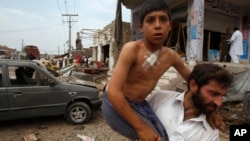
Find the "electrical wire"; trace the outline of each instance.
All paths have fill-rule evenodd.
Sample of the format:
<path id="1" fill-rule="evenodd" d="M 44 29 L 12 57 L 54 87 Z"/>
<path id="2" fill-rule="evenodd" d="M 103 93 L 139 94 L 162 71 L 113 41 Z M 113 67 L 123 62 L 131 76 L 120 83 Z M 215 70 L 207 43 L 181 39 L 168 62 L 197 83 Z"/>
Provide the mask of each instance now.
<path id="1" fill-rule="evenodd" d="M 75 13 L 76 7 L 76 0 L 75 0 L 74 4 L 74 8 L 73 13 Z"/>
<path id="2" fill-rule="evenodd" d="M 36 27 L 29 28 L 23 29 L 10 30 L 0 31 L 0 33 L 14 32 L 28 32 L 26 31 L 41 29 L 46 28 L 50 28 L 54 26 L 62 25 L 62 23 L 58 23 L 58 24 L 49 25 Z"/>
<path id="3" fill-rule="evenodd" d="M 66 14 L 68 14 L 67 5 L 67 0 L 65 0 L 65 6 Z"/>
<path id="4" fill-rule="evenodd" d="M 63 16 L 61 16 L 63 25 L 64 39 L 65 40 L 66 40 L 66 36 L 65 25 L 64 27 L 65 24 L 64 23 Z M 59 14 L 62 15 L 62 14 L 60 6 L 59 1 L 57 0 L 57 5 L 59 10 Z"/>

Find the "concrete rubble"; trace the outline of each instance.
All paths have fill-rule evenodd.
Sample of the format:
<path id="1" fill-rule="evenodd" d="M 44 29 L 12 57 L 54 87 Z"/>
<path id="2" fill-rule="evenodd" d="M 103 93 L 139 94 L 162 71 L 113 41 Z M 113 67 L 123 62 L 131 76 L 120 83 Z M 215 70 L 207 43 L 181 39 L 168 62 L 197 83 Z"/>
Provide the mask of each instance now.
<path id="1" fill-rule="evenodd" d="M 24 138 L 25 141 L 37 141 L 37 136 L 36 138 L 35 134 L 27 134 L 29 135 L 25 135 Z"/>

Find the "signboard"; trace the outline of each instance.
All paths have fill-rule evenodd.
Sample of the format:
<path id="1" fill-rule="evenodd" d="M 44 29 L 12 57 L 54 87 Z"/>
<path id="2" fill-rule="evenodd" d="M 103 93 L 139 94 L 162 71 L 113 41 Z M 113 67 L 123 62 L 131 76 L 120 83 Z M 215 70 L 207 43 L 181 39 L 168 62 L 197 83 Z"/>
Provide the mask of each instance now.
<path id="1" fill-rule="evenodd" d="M 243 55 L 239 58 L 244 59 L 248 59 L 248 41 L 247 40 L 243 40 Z"/>
<path id="2" fill-rule="evenodd" d="M 209 52 L 209 61 L 213 62 L 214 61 L 219 61 L 220 55 L 219 50 L 214 50 L 210 49 Z"/>
<path id="3" fill-rule="evenodd" d="M 187 60 L 191 60 L 196 59 L 194 60 L 200 61 L 202 60 L 203 44 L 203 36 L 204 18 L 204 1 L 198 0 L 194 0 L 192 1 L 188 1 L 188 10 L 190 13 L 189 15 L 188 13 L 187 28 L 188 33 L 187 36 L 187 45 L 186 52 Z"/>

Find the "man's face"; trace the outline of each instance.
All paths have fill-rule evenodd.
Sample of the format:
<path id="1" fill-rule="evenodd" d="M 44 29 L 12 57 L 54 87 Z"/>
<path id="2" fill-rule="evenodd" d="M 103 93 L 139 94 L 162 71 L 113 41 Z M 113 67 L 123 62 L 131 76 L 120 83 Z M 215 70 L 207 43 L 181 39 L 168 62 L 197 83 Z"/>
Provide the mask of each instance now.
<path id="1" fill-rule="evenodd" d="M 142 34 L 143 32 L 144 37 L 149 43 L 159 45 L 157 44 L 162 45 L 162 44 L 167 37 L 169 32 L 171 29 L 171 23 L 169 17 L 165 11 L 153 11 L 155 12 L 150 12 L 150 13 L 146 15 L 141 26 L 140 27 Z"/>
<path id="2" fill-rule="evenodd" d="M 232 32 L 232 28 L 227 28 L 226 30 L 227 34 L 231 34 Z"/>
<path id="3" fill-rule="evenodd" d="M 221 107 L 223 102 L 223 97 L 226 93 L 228 88 L 225 87 L 217 82 L 213 80 L 207 84 L 202 86 L 202 87 L 197 89 L 192 95 L 192 99 L 194 104 L 202 113 L 207 114 L 208 114 L 214 111 L 217 107 Z"/>

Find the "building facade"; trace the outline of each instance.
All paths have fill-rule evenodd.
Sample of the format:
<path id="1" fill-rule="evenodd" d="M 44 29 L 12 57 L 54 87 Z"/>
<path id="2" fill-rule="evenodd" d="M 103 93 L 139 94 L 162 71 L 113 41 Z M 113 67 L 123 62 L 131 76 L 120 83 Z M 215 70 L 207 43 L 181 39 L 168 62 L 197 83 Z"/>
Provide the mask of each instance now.
<path id="1" fill-rule="evenodd" d="M 116 46 L 112 45 L 112 40 L 114 35 L 115 21 L 112 21 L 111 23 L 107 25 L 102 29 L 96 32 L 93 37 L 93 46 L 91 47 L 93 52 L 92 55 L 92 59 L 95 61 L 100 61 L 104 63 L 111 71 L 113 67 L 115 62 L 114 60 L 114 56 L 119 55 L 119 52 L 115 51 Z M 130 23 L 126 22 L 122 22 L 122 26 L 123 32 L 121 33 L 122 35 L 122 43 L 124 44 L 131 40 L 131 28 Z"/>
<path id="2" fill-rule="evenodd" d="M 237 0 L 239 1 L 224 0 L 166 0 L 171 10 L 173 25 L 172 31 L 166 41 L 166 46 L 174 48 L 182 54 L 184 54 L 186 60 L 190 60 L 194 59 L 198 61 L 216 61 L 216 57 L 218 60 L 218 55 L 220 51 L 219 46 L 221 35 L 226 32 L 226 28 L 229 27 L 233 28 L 238 26 L 244 37 L 243 46 L 244 44 L 243 51 L 244 53 L 241 57 L 241 63 L 245 63 L 249 64 L 250 60 L 249 54 L 250 54 L 249 46 L 250 40 L 250 0 Z M 130 0 L 122 0 L 123 5 L 124 5 L 131 10 L 132 20 L 131 25 L 132 29 L 132 39 L 135 40 L 142 38 L 142 36 L 138 28 L 139 24 L 138 18 L 139 16 L 138 12 L 141 5 L 145 0 L 140 0 L 136 1 Z"/>

